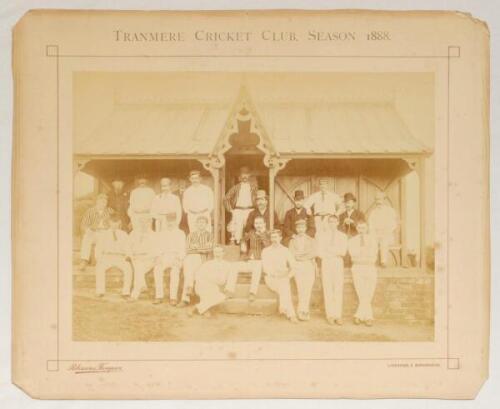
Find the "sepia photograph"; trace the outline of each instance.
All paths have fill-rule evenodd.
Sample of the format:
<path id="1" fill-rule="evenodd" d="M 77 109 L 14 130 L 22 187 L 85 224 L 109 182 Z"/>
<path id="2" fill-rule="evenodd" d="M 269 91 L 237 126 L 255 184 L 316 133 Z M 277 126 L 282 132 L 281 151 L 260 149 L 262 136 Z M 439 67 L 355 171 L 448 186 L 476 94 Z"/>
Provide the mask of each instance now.
<path id="1" fill-rule="evenodd" d="M 145 73 L 77 72 L 73 74 L 74 109 L 73 136 L 73 341 L 330 341 L 432 341 L 434 337 L 434 77 L 432 73 L 193 72 Z"/>

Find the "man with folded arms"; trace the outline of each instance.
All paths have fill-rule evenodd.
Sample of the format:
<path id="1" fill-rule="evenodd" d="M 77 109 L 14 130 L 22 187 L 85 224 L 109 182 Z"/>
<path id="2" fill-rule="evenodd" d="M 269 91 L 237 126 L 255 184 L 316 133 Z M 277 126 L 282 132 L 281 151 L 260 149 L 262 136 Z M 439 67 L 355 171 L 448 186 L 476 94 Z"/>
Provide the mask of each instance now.
<path id="1" fill-rule="evenodd" d="M 295 258 L 295 279 L 297 287 L 298 297 L 298 319 L 304 321 L 308 321 L 310 317 L 309 313 L 311 294 L 315 279 L 316 269 L 315 256 L 316 258 L 316 244 L 315 240 L 306 234 L 307 228 L 307 221 L 304 219 L 298 219 L 295 223 L 295 227 L 296 233 L 289 243 L 289 250 Z"/>
<path id="2" fill-rule="evenodd" d="M 153 198 L 151 206 L 151 214 L 155 223 L 155 231 L 159 232 L 165 228 L 166 222 L 165 218 L 167 213 L 174 213 L 176 216 L 176 223 L 179 227 L 182 215 L 182 209 L 179 197 L 171 192 L 171 180 L 165 177 L 161 179 L 160 184 L 161 192 Z"/>
<path id="3" fill-rule="evenodd" d="M 233 186 L 226 194 L 224 200 L 224 205 L 227 211 L 232 214 L 231 224 L 233 234 L 236 244 L 239 244 L 242 238 L 243 231 L 249 214 L 254 208 L 256 198 L 257 186 L 250 183 L 250 172 L 249 168 L 245 166 L 240 169 L 239 183 Z"/>
<path id="4" fill-rule="evenodd" d="M 271 244 L 269 234 L 266 228 L 265 219 L 261 216 L 257 216 L 254 220 L 254 229 L 247 233 L 245 233 L 244 240 L 241 244 L 242 253 L 246 253 L 248 248 L 248 261 L 252 274 L 249 295 L 249 301 L 252 302 L 255 300 L 262 273 L 262 261 L 261 257 L 263 249 Z"/>
<path id="5" fill-rule="evenodd" d="M 81 260 L 79 267 L 80 270 L 84 270 L 89 263 L 92 247 L 97 241 L 100 234 L 109 227 L 109 221 L 110 215 L 115 211 L 107 206 L 108 202 L 107 194 L 102 193 L 97 195 L 96 201 L 95 205 L 87 210 L 84 214 L 81 223 L 81 230 L 83 233 L 81 244 L 80 256 Z"/>
<path id="6" fill-rule="evenodd" d="M 344 279 L 344 257 L 347 251 L 348 241 L 347 236 L 342 232 L 338 230 L 339 221 L 337 215 L 330 215 L 328 218 L 329 232 L 323 238 L 319 245 L 319 255 L 321 259 L 321 274 L 325 308 L 326 317 L 329 324 L 334 325 L 343 325 L 342 314 Z"/>
<path id="7" fill-rule="evenodd" d="M 180 271 L 185 254 L 186 244 L 186 237 L 184 232 L 177 227 L 177 217 L 176 213 L 168 213 L 166 216 L 166 222 L 165 227 L 162 231 L 157 233 L 158 257 L 154 269 L 155 297 L 154 304 L 159 304 L 163 302 L 164 294 L 164 271 L 170 267 L 170 276 L 169 291 L 170 305 L 174 306 L 177 305 L 177 301 L 180 277 Z"/>
<path id="8" fill-rule="evenodd" d="M 181 302 L 176 306 L 181 307 L 185 307 L 190 303 L 194 285 L 195 274 L 199 267 L 206 261 L 208 256 L 212 251 L 213 244 L 212 233 L 207 229 L 208 219 L 204 216 L 199 216 L 197 219 L 197 229 L 187 235 L 187 254 L 184 259 L 183 264 L 183 271 L 184 281 Z"/>
<path id="9" fill-rule="evenodd" d="M 201 173 L 197 170 L 190 171 L 190 178 L 191 185 L 184 191 L 182 199 L 183 208 L 187 215 L 187 219 L 189 228 L 189 232 L 196 231 L 196 221 L 199 216 L 205 216 L 208 220 L 207 228 L 210 232 L 212 230 L 211 223 L 211 214 L 213 210 L 214 200 L 212 189 L 208 186 L 201 183 Z"/>
<path id="10" fill-rule="evenodd" d="M 133 225 L 133 229 L 129 236 L 130 244 L 130 255 L 134 271 L 133 290 L 131 296 L 131 300 L 137 300 L 142 292 L 147 289 L 145 278 L 146 273 L 154 268 L 158 255 L 157 247 L 158 247 L 156 234 L 151 230 L 151 218 L 148 214 L 141 217 L 137 217 Z"/>
<path id="11" fill-rule="evenodd" d="M 358 223 L 357 230 L 359 234 L 349 239 L 348 245 L 348 249 L 352 259 L 352 268 L 351 268 L 354 286 L 359 300 L 358 308 L 354 317 L 354 324 L 359 325 L 362 321 L 368 326 L 373 326 L 373 320 L 372 301 L 376 286 L 377 278 L 377 271 L 375 265 L 378 249 L 376 241 L 372 235 L 368 233 L 368 225 L 363 221 Z"/>
<path id="12" fill-rule="evenodd" d="M 211 315 L 209 310 L 213 307 L 223 302 L 229 297 L 233 295 L 235 290 L 237 277 L 237 270 L 233 264 L 223 259 L 225 249 L 221 246 L 216 246 L 213 250 L 214 258 L 202 264 L 195 274 L 195 290 L 200 299 L 199 303 L 195 305 L 191 311 L 190 310 L 188 315 L 199 314 L 207 317 Z"/>
<path id="13" fill-rule="evenodd" d="M 96 251 L 97 262 L 96 267 L 96 293 L 97 297 L 102 297 L 105 293 L 105 274 L 110 268 L 115 267 L 119 269 L 123 274 L 123 278 L 122 297 L 126 299 L 130 295 L 132 280 L 132 268 L 128 260 L 130 254 L 129 239 L 127 233 L 120 229 L 121 221 L 120 215 L 115 213 L 110 217 L 109 224 L 109 229 L 104 231 L 97 240 Z"/>
<path id="14" fill-rule="evenodd" d="M 280 229 L 275 229 L 270 232 L 271 244 L 262 251 L 262 262 L 266 285 L 273 291 L 279 294 L 279 313 L 285 315 L 290 321 L 294 323 L 298 322 L 292 301 L 291 292 L 290 280 L 294 275 L 295 260 L 289 249 L 285 247 L 281 244 L 282 235 Z"/>
<path id="15" fill-rule="evenodd" d="M 150 215 L 151 208 L 152 202 L 155 196 L 155 193 L 153 189 L 147 185 L 147 180 L 145 176 L 140 176 L 137 181 L 137 187 L 131 191 L 130 195 L 129 204 L 128 214 L 130 218 L 133 228 L 134 223 L 143 223 L 144 217 Z"/>

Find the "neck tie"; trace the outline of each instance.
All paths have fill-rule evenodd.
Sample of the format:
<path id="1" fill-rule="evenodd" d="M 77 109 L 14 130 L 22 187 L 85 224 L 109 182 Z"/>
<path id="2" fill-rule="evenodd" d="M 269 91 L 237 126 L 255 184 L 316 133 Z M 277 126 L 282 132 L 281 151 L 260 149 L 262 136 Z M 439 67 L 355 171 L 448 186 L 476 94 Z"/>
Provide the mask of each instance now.
<path id="1" fill-rule="evenodd" d="M 117 241 L 117 235 L 115 230 L 113 230 L 113 240 L 116 241 Z"/>
<path id="2" fill-rule="evenodd" d="M 363 233 L 361 236 L 361 246 L 365 246 L 365 236 Z"/>

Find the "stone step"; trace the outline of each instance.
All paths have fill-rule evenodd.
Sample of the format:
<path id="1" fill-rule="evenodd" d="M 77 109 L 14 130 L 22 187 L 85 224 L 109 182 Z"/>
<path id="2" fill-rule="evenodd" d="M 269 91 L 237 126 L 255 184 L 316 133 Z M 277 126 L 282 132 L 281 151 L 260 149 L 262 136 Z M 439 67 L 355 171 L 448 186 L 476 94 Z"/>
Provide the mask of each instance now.
<path id="1" fill-rule="evenodd" d="M 257 299 L 250 303 L 247 298 L 231 298 L 216 307 L 216 311 L 223 313 L 232 314 L 259 315 L 269 315 L 276 314 L 278 310 L 278 304 L 277 299 Z"/>

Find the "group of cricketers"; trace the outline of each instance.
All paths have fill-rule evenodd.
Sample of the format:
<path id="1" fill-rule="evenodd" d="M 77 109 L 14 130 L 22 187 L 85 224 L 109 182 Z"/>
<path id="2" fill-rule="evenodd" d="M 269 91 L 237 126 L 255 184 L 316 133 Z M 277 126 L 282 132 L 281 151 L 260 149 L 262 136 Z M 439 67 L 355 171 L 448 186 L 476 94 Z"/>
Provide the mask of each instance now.
<path id="1" fill-rule="evenodd" d="M 105 272 L 113 266 L 123 271 L 122 297 L 131 301 L 136 300 L 147 288 L 145 275 L 153 269 L 155 291 L 154 304 L 161 304 L 164 299 L 164 271 L 170 270 L 169 305 L 180 307 L 190 306 L 194 294 L 198 295 L 200 301 L 189 310 L 189 314 L 210 315 L 211 308 L 234 296 L 238 275 L 243 271 L 252 272 L 248 300 L 255 303 L 262 276 L 267 287 L 279 295 L 279 312 L 293 322 L 310 320 L 310 299 L 316 276 L 321 278 L 326 319 L 332 325 L 343 325 L 342 309 L 345 266 L 351 268 L 353 281 L 359 302 L 354 318 L 354 324 L 373 325 L 372 299 L 375 291 L 377 276 L 377 266 L 385 267 L 388 250 L 398 224 L 395 211 L 388 203 L 382 191 L 377 194 L 375 205 L 367 218 L 356 206 L 356 197 L 350 192 L 341 197 L 329 189 L 329 179 L 319 179 L 320 189 L 306 198 L 302 190 L 296 190 L 293 197 L 294 207 L 286 212 L 281 224 L 276 213 L 270 218 L 267 194 L 252 183 L 250 170 L 244 166 L 240 171 L 239 181 L 225 194 L 224 205 L 232 217 L 228 226 L 232 243 L 240 246 L 241 260 L 237 262 L 225 260 L 224 246 L 214 244 L 211 219 L 214 203 L 213 193 L 210 187 L 202 183 L 200 172 L 196 170 L 189 172 L 190 185 L 179 195 L 173 193 L 170 178 L 162 178 L 158 195 L 148 184 L 146 178 L 138 178 L 137 187 L 128 194 L 123 190 L 124 182 L 116 178 L 109 194 L 99 194 L 95 205 L 87 210 L 82 219 L 81 270 L 88 264 L 93 245 L 95 245 L 96 271 L 96 295 L 101 298 L 105 293 Z M 295 308 L 292 298 L 291 280 L 295 280 L 298 302 Z M 181 275 L 184 283 L 180 289 Z"/>

